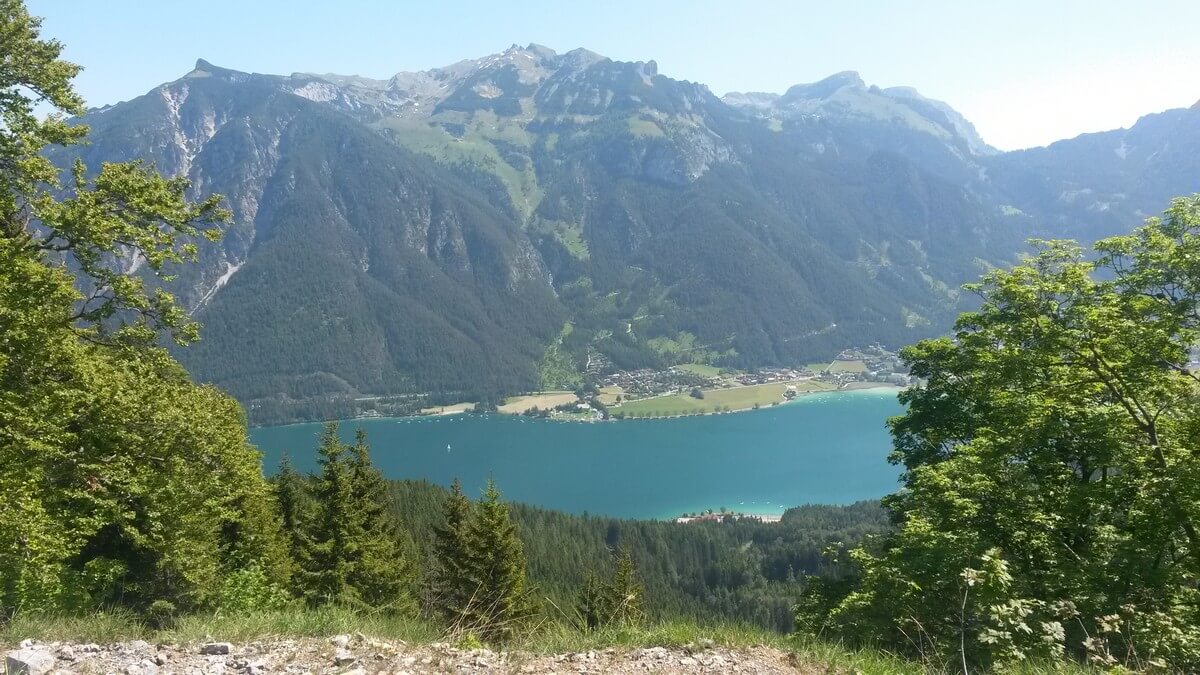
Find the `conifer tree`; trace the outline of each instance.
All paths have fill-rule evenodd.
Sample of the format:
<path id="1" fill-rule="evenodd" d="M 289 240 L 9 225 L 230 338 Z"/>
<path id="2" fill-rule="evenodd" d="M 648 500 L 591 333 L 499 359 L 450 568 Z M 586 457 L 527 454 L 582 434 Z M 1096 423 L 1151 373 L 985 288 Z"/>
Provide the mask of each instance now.
<path id="1" fill-rule="evenodd" d="M 522 544 L 510 516 L 509 505 L 500 499 L 500 493 L 493 481 L 489 480 L 483 496 L 475 508 L 467 533 L 469 547 L 470 575 L 478 587 L 471 605 L 476 620 L 472 622 L 486 639 L 503 641 L 513 636 L 532 615 L 534 610 L 531 594 L 526 584 L 526 562 Z"/>
<path id="2" fill-rule="evenodd" d="M 384 608 L 394 611 L 415 611 L 415 603 L 412 591 L 416 575 L 411 552 L 414 547 L 405 545 L 405 538 L 394 516 L 386 507 L 388 496 L 386 482 L 371 462 L 365 430 L 359 428 L 356 433 L 356 441 L 349 458 L 351 492 L 358 531 L 358 555 L 353 564 L 348 580 L 360 601 L 374 608 Z"/>
<path id="3" fill-rule="evenodd" d="M 338 438 L 338 422 L 330 422 L 325 425 L 319 444 L 318 453 L 321 473 L 316 486 L 317 513 L 305 543 L 304 567 L 304 595 L 314 604 L 334 602 L 352 602 L 356 599 L 350 581 L 352 561 L 359 556 L 359 539 L 356 535 L 357 520 L 353 501 L 351 467 L 345 456 L 347 448 Z"/>
<path id="4" fill-rule="evenodd" d="M 455 622 L 464 614 L 475 589 L 467 576 L 469 561 L 468 557 L 467 526 L 472 514 L 473 503 L 462 493 L 460 481 L 456 478 L 451 487 L 451 494 L 444 507 L 445 525 L 434 529 L 434 565 L 430 580 L 430 594 L 434 608 L 450 622 Z"/>
<path id="5" fill-rule="evenodd" d="M 576 610 L 582 628 L 588 631 L 595 630 L 606 624 L 608 615 L 605 588 L 594 574 L 589 573 L 586 577 L 577 599 Z"/>
<path id="6" fill-rule="evenodd" d="M 628 548 L 621 546 L 616 554 L 616 567 L 611 582 L 602 585 L 592 573 L 588 575 L 580 592 L 576 610 L 585 629 L 592 630 L 614 624 L 628 626 L 641 624 L 645 619 L 643 586 L 638 578 L 631 553 Z"/>
<path id="7" fill-rule="evenodd" d="M 610 622 L 625 625 L 638 625 L 645 620 L 644 604 L 644 590 L 637 576 L 635 565 L 630 550 L 623 545 L 618 551 L 613 582 L 605 589 L 606 603 Z"/>
<path id="8" fill-rule="evenodd" d="M 308 492 L 308 487 L 304 478 L 294 469 L 289 456 L 285 453 L 280 463 L 279 471 L 274 483 L 276 500 L 278 504 L 282 525 L 292 561 L 299 561 L 303 554 L 303 539 L 311 517 L 312 499 Z"/>
<path id="9" fill-rule="evenodd" d="M 322 472 L 316 487 L 316 513 L 307 532 L 301 536 L 301 559 L 305 569 L 304 595 L 314 604 L 342 603 L 392 611 L 412 611 L 415 607 L 412 591 L 416 573 L 396 520 L 386 507 L 387 493 L 385 481 L 371 463 L 365 431 L 357 430 L 355 446 L 350 447 L 340 441 L 337 422 L 326 423 L 318 451 Z"/>
<path id="10" fill-rule="evenodd" d="M 526 584 L 526 563 L 521 542 L 511 519 L 508 505 L 500 499 L 500 494 L 493 481 L 489 481 L 483 496 L 471 510 L 462 535 L 461 557 L 450 556 L 451 566 L 459 567 L 459 580 L 450 599 L 454 603 L 466 601 L 460 610 L 452 605 L 446 608 L 449 618 L 458 628 L 475 632 L 485 640 L 502 642 L 512 638 L 534 614 L 532 595 Z M 454 539 L 449 539 L 445 543 L 454 545 Z"/>

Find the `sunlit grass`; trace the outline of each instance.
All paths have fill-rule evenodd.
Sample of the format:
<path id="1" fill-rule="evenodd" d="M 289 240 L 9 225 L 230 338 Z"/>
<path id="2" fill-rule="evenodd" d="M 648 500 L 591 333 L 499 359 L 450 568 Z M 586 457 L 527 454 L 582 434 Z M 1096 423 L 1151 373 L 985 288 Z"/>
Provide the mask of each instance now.
<path id="1" fill-rule="evenodd" d="M 48 614 L 17 611 L 8 621 L 0 621 L 0 640 L 5 644 L 13 644 L 27 638 L 43 641 L 69 641 L 102 643 L 136 639 L 149 633 L 148 627 L 137 617 L 128 611 L 116 610 L 73 614 Z"/>

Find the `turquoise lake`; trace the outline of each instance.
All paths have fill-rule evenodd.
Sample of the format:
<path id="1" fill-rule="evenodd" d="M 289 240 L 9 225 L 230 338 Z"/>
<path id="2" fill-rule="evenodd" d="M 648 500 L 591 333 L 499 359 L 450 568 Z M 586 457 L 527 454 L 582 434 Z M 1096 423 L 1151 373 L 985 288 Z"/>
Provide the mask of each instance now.
<path id="1" fill-rule="evenodd" d="M 893 388 L 806 395 L 791 403 L 748 412 L 683 418 L 592 423 L 540 420 L 498 415 L 458 415 L 435 417 L 350 420 L 340 429 L 348 442 L 359 425 L 367 431 L 375 463 L 388 478 L 423 479 L 447 486 L 456 475 L 471 494 L 477 494 L 489 477 L 494 478 L 506 498 L 570 512 L 637 518 L 670 518 L 682 513 L 723 507 L 749 513 L 778 514 L 788 507 L 808 503 L 843 504 L 884 495 L 897 489 L 899 469 L 886 461 L 891 442 L 884 420 L 903 411 Z M 285 450 L 299 470 L 316 470 L 315 449 L 320 423 L 251 429 L 251 438 L 263 452 L 267 472 L 274 472 Z"/>

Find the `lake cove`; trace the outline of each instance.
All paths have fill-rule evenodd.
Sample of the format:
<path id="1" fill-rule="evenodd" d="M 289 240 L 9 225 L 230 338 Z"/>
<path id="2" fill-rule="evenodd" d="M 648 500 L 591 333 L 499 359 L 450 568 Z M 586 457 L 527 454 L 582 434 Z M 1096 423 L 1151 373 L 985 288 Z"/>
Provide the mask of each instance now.
<path id="1" fill-rule="evenodd" d="M 341 433 L 348 442 L 360 426 L 368 432 L 374 462 L 389 479 L 424 479 L 447 486 L 457 475 L 469 493 L 476 496 L 489 476 L 494 478 L 507 499 L 575 513 L 637 518 L 671 518 L 683 513 L 723 507 L 745 513 L 778 514 L 788 507 L 808 503 L 844 504 L 885 495 L 898 488 L 899 469 L 886 461 L 891 445 L 885 419 L 903 412 L 894 388 L 810 394 L 793 403 L 732 414 L 593 423 L 538 420 L 504 415 L 449 415 L 432 417 L 352 420 L 342 424 Z M 285 450 L 299 471 L 316 471 L 315 450 L 320 423 L 252 429 L 250 438 L 263 451 L 266 471 L 274 473 Z"/>

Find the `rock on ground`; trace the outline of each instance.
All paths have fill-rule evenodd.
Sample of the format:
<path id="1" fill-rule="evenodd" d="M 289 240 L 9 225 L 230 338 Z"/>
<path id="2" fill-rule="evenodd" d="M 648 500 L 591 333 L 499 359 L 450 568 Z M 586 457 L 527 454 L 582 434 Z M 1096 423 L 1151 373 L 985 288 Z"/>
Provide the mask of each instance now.
<path id="1" fill-rule="evenodd" d="M 20 649 L 10 651 L 6 654 L 5 669 L 9 675 L 44 675 L 53 669 L 56 659 L 49 651 L 39 650 L 28 644 L 23 642 Z"/>
<path id="2" fill-rule="evenodd" d="M 497 652 L 486 649 L 463 650 L 444 644 L 416 645 L 376 640 L 358 634 L 327 639 L 267 639 L 241 643 L 148 644 L 140 641 L 104 645 L 29 641 L 6 653 L 9 672 L 34 674 L 113 673 L 124 675 L 166 675 L 174 672 L 186 675 L 264 675 L 268 673 L 369 674 L 487 673 L 672 674 L 703 673 L 824 673 L 823 668 L 797 666 L 786 652 L 766 647 L 731 649 L 704 644 L 686 648 L 613 649 L 548 655 L 519 652 Z"/>

